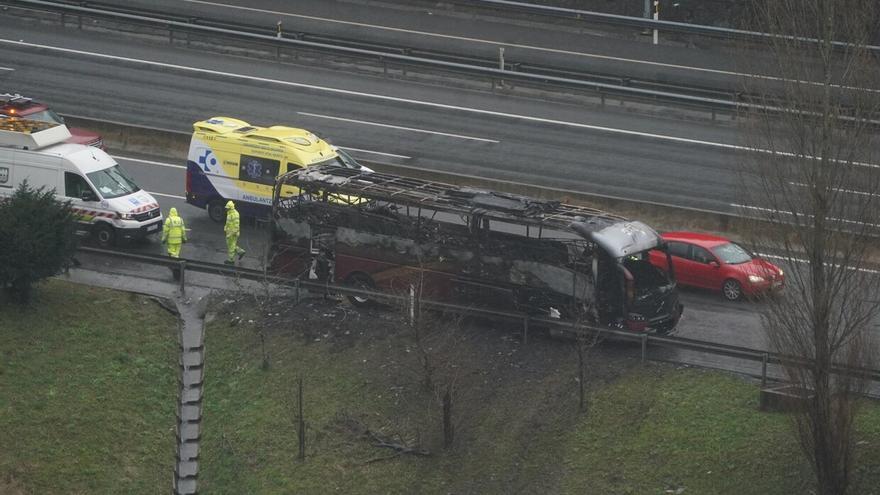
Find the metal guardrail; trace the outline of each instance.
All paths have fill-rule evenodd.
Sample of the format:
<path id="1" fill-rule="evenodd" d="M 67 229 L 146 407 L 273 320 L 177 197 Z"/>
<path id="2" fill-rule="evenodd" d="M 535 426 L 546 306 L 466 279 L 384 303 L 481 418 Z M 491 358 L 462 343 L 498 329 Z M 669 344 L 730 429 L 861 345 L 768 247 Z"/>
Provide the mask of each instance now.
<path id="1" fill-rule="evenodd" d="M 734 112 L 744 110 L 781 114 L 790 112 L 779 102 L 766 95 L 760 98 L 770 103 L 751 103 L 749 94 L 720 92 L 711 88 L 678 86 L 671 84 L 603 74 L 590 74 L 520 63 L 504 63 L 502 67 L 495 67 L 497 61 L 434 51 L 361 42 L 354 40 L 338 40 L 301 33 L 292 33 L 293 37 L 285 37 L 278 26 L 277 31 L 265 27 L 218 21 L 205 18 L 176 16 L 162 12 L 148 11 L 90 2 L 65 2 L 42 0 L 0 0 L 0 4 L 64 15 L 72 15 L 167 29 L 173 38 L 174 31 L 212 35 L 270 45 L 278 50 L 282 47 L 297 48 L 375 61 L 386 65 L 393 62 L 406 66 L 423 67 L 490 78 L 494 87 L 495 81 L 512 81 L 542 85 L 551 85 L 596 93 L 603 100 L 607 97 L 627 98 L 651 102 L 668 102 L 710 110 L 714 119 L 716 111 Z M 655 21 L 646 19 L 551 7 L 542 7 L 557 11 L 611 18 L 636 25 L 644 23 L 664 22 L 682 29 L 700 28 L 718 30 L 724 29 L 666 21 Z M 518 2 L 495 2 L 497 4 L 514 4 L 524 8 L 534 8 L 539 6 Z M 837 118 L 846 121 L 860 121 L 864 119 L 844 114 Z M 693 94 L 688 94 L 659 89 L 670 87 L 685 89 Z M 867 121 L 872 125 L 880 125 L 880 119 Z M 719 94 L 728 98 L 708 97 L 713 94 Z M 616 84 L 602 81 L 619 80 Z M 764 33 L 751 33 L 767 37 Z"/>
<path id="2" fill-rule="evenodd" d="M 536 325 L 551 328 L 560 332 L 574 334 L 599 333 L 605 336 L 639 342 L 641 346 L 642 360 L 646 359 L 647 348 L 649 344 L 662 347 L 693 351 L 762 363 L 762 383 L 767 382 L 767 365 L 791 365 L 808 366 L 809 362 L 797 357 L 757 349 L 672 336 L 638 333 L 532 316 L 528 314 L 472 307 L 433 301 L 420 301 L 421 307 L 449 313 L 523 322 L 523 340 L 527 341 L 530 326 Z M 107 256 L 113 256 L 133 261 L 179 269 L 179 281 L 181 293 L 185 291 L 185 275 L 188 270 L 224 276 L 231 276 L 255 281 L 292 287 L 295 292 L 295 303 L 302 299 L 301 290 L 312 290 L 327 293 L 366 297 L 399 304 L 407 304 L 408 296 L 373 291 L 327 283 L 320 283 L 272 275 L 265 270 L 258 270 L 188 259 L 176 259 L 160 255 L 136 254 L 113 250 L 79 247 L 79 251 Z M 860 375 L 880 383 L 880 369 L 872 369 L 834 366 L 833 373 Z"/>
<path id="3" fill-rule="evenodd" d="M 404 65 L 426 67 L 441 70 L 487 77 L 496 80 L 524 82 L 545 85 L 551 84 L 569 88 L 592 91 L 604 96 L 626 97 L 646 100 L 672 102 L 719 110 L 733 111 L 744 108 L 767 111 L 782 111 L 778 108 L 723 99 L 705 97 L 596 81 L 590 81 L 555 75 L 549 71 L 543 74 L 476 65 L 459 61 L 434 59 L 425 51 L 423 56 L 312 41 L 291 37 L 280 36 L 268 29 L 229 24 L 200 18 L 185 18 L 178 16 L 166 16 L 160 17 L 108 10 L 108 7 L 91 7 L 89 2 L 72 3 L 42 0 L 0 0 L 0 4 L 65 15 L 72 15 L 156 27 L 169 30 L 197 34 L 218 36 L 261 43 L 279 48 L 284 47 L 304 49 L 358 58 L 366 58 L 384 63 L 395 62 Z"/>
<path id="4" fill-rule="evenodd" d="M 449 3 L 470 7 L 480 7 L 510 11 L 514 11 L 560 18 L 579 20 L 644 29 L 654 29 L 671 32 L 700 35 L 728 39 L 738 39 L 750 41 L 762 41 L 772 38 L 781 38 L 803 42 L 820 43 L 817 39 L 811 38 L 777 35 L 769 33 L 672 21 L 656 20 L 640 17 L 636 17 L 544 5 L 524 2 L 505 0 L 445 0 Z M 852 45 L 844 42 L 832 42 L 836 49 L 846 49 Z M 880 51 L 880 46 L 867 44 L 866 49 L 872 51 Z"/>

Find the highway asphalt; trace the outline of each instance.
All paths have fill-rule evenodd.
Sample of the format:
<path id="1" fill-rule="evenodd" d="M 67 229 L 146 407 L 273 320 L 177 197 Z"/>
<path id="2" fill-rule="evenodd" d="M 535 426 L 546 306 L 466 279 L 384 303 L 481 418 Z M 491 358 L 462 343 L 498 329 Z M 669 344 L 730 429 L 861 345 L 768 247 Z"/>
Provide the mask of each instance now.
<path id="1" fill-rule="evenodd" d="M 217 115 L 242 118 L 259 125 L 288 124 L 309 128 L 362 157 L 433 169 L 571 189 L 617 197 L 719 211 L 734 211 L 742 196 L 737 188 L 742 135 L 734 122 L 716 120 L 675 109 L 630 104 L 612 105 L 582 98 L 564 102 L 548 100 L 541 94 L 510 96 L 473 83 L 458 85 L 449 79 L 424 77 L 419 81 L 381 75 L 359 66 L 327 66 L 307 59 L 292 64 L 257 58 L 246 52 L 211 53 L 168 42 L 167 36 L 133 38 L 96 30 L 58 29 L 57 25 L 31 23 L 0 14 L 0 88 L 38 97 L 64 113 L 143 126 L 188 131 L 192 122 Z M 192 230 L 191 243 L 183 249 L 207 261 L 222 261 L 224 249 L 221 226 L 211 223 L 206 214 L 183 203 L 183 165 L 158 149 L 148 157 L 113 153 L 142 187 L 156 194 L 164 210 L 176 205 Z M 729 304 L 715 294 L 685 291 L 686 314 L 679 331 L 682 336 L 759 348 L 766 346 L 754 303 Z M 242 242 L 249 253 L 245 263 L 258 263 L 265 233 L 246 225 Z M 156 240 L 131 248 L 162 252 Z"/>

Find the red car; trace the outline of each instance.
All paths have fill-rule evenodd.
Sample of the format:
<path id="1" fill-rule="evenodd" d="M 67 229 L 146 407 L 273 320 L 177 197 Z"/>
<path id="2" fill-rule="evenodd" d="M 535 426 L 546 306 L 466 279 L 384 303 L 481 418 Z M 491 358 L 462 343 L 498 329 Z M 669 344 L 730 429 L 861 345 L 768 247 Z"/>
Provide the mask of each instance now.
<path id="1" fill-rule="evenodd" d="M 765 260 L 756 257 L 748 250 L 726 238 L 704 234 L 685 232 L 668 232 L 660 235 L 667 242 L 676 281 L 681 285 L 720 291 L 727 300 L 738 300 L 745 296 L 752 296 L 778 290 L 784 286 L 784 271 Z M 667 266 L 665 252 L 651 251 L 650 256 L 651 263 L 664 270 Z"/>
<path id="2" fill-rule="evenodd" d="M 19 94 L 0 94 L 0 116 L 17 117 L 59 124 L 64 124 L 64 119 L 53 111 L 45 104 L 20 95 Z M 71 137 L 68 142 L 93 146 L 104 149 L 102 136 L 89 130 L 78 128 L 69 128 Z"/>

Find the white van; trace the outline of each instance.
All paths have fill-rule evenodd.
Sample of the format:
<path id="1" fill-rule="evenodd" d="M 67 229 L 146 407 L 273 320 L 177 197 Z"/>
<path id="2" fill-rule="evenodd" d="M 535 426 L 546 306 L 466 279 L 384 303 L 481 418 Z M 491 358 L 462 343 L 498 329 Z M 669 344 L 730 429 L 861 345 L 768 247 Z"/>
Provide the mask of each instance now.
<path id="1" fill-rule="evenodd" d="M 93 234 L 99 245 L 108 246 L 119 240 L 139 239 L 159 232 L 162 227 L 162 217 L 158 203 L 150 194 L 138 187 L 106 152 L 96 147 L 63 142 L 71 136 L 65 126 L 17 118 L 0 118 L 0 197 L 10 196 L 25 179 L 34 188 L 54 189 L 59 200 L 70 202 L 85 230 Z"/>

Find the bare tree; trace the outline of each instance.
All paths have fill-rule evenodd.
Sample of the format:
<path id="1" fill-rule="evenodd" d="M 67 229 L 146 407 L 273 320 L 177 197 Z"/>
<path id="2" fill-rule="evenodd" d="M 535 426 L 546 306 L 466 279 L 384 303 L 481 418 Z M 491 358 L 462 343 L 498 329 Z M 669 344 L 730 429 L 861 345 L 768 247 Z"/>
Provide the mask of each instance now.
<path id="1" fill-rule="evenodd" d="M 879 277 L 866 268 L 875 254 L 880 232 L 880 177 L 875 154 L 878 147 L 876 120 L 880 106 L 878 58 L 866 48 L 876 34 L 877 16 L 875 0 L 752 0 L 752 30 L 774 34 L 761 43 L 746 46 L 740 72 L 762 75 L 748 78 L 744 91 L 758 104 L 774 110 L 750 110 L 741 119 L 748 147 L 754 148 L 744 156 L 743 201 L 747 212 L 761 220 L 754 232 L 756 245 L 779 253 L 787 267 L 785 295 L 763 304 L 763 320 L 772 350 L 798 358 L 804 365 L 784 365 L 785 377 L 806 393 L 807 405 L 793 416 L 799 441 L 814 471 L 819 494 L 845 494 L 853 466 L 854 418 L 867 382 L 861 375 L 834 373 L 836 366 L 871 366 L 874 342 L 869 332 L 878 312 L 877 298 Z"/>
<path id="2" fill-rule="evenodd" d="M 469 367 L 459 358 L 462 354 L 460 347 L 464 344 L 461 328 L 463 321 L 463 316 L 459 314 L 448 314 L 437 311 L 429 311 L 424 308 L 427 300 L 424 261 L 420 260 L 420 266 L 414 272 L 404 298 L 403 312 L 409 326 L 418 361 L 420 380 L 424 392 L 429 393 L 428 415 L 432 416 L 436 406 L 440 405 L 443 444 L 444 448 L 452 448 L 455 438 L 455 432 L 466 416 L 459 406 L 459 399 L 467 392 L 465 376 L 470 374 Z"/>
<path id="3" fill-rule="evenodd" d="M 575 333 L 574 344 L 578 359 L 578 377 L 577 379 L 579 387 L 579 405 L 578 409 L 580 413 L 586 413 L 588 409 L 586 394 L 586 380 L 589 373 L 590 355 L 592 349 L 596 347 L 602 338 L 601 332 L 588 329 L 583 329 Z"/>

